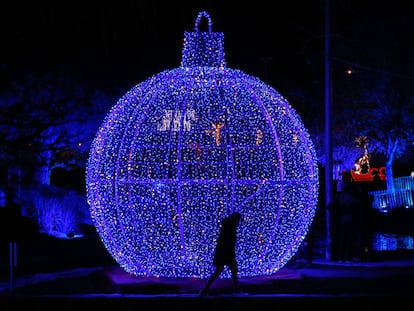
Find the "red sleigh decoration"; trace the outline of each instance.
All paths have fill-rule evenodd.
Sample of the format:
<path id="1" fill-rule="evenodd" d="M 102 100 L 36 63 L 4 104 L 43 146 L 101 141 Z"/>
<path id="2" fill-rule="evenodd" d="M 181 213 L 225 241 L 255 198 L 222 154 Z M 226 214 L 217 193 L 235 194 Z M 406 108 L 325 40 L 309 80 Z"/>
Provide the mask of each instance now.
<path id="1" fill-rule="evenodd" d="M 381 181 L 385 181 L 386 179 L 385 171 L 385 167 L 381 167 L 379 168 L 370 168 L 368 172 L 366 173 L 358 173 L 354 170 L 352 169 L 348 171 L 350 173 L 344 172 L 342 173 L 343 177 L 343 179 L 350 179 L 354 182 L 360 182 Z"/>

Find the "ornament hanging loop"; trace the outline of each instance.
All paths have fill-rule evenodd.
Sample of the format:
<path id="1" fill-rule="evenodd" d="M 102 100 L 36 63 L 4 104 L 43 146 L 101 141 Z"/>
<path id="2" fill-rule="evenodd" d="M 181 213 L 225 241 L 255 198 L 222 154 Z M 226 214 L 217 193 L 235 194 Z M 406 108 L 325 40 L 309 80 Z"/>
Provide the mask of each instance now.
<path id="1" fill-rule="evenodd" d="M 195 22 L 195 27 L 193 32 L 184 32 L 184 43 L 181 66 L 186 67 L 214 67 L 223 68 L 226 66 L 224 49 L 224 36 L 222 32 L 212 32 L 212 21 L 209 15 L 206 11 L 199 12 Z M 208 21 L 208 32 L 204 31 L 199 31 L 199 26 L 202 18 L 206 18 Z"/>
<path id="2" fill-rule="evenodd" d="M 212 21 L 207 11 L 200 11 L 198 15 L 195 22 L 195 26 L 194 28 L 195 32 L 198 32 L 199 30 L 199 25 L 201 21 L 201 20 L 204 16 L 208 21 L 208 32 L 211 33 L 212 31 Z"/>

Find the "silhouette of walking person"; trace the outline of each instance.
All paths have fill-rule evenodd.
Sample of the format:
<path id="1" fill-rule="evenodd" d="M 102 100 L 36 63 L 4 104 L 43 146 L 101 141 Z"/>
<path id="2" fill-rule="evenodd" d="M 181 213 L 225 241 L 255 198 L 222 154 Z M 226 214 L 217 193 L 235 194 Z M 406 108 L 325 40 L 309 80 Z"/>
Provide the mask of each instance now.
<path id="1" fill-rule="evenodd" d="M 338 213 L 338 241 L 339 239 L 338 250 L 339 260 L 347 263 L 351 261 L 355 256 L 356 245 L 358 244 L 358 236 L 356 230 L 356 210 L 359 206 L 360 203 L 358 199 L 355 195 L 355 191 L 350 184 L 345 183 L 338 193 L 338 201 L 337 205 Z"/>
<path id="2" fill-rule="evenodd" d="M 207 281 L 203 289 L 199 293 L 200 296 L 206 296 L 212 284 L 221 274 L 226 266 L 230 269 L 234 293 L 240 293 L 240 290 L 238 278 L 238 268 L 235 251 L 237 236 L 237 229 L 242 216 L 240 212 L 234 212 L 230 215 L 223 219 L 220 230 L 216 245 L 213 261 L 215 269 Z"/>

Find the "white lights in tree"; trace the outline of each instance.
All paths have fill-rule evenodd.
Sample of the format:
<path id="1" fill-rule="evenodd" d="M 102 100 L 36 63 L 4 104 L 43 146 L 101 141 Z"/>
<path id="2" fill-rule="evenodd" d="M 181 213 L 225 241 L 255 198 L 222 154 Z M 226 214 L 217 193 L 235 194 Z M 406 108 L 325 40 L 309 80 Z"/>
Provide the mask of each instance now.
<path id="1" fill-rule="evenodd" d="M 278 92 L 261 81 L 238 70 L 227 68 L 224 57 L 223 34 L 212 30 L 211 20 L 207 12 L 200 12 L 197 17 L 194 32 L 185 32 L 181 66 L 155 75 L 132 88 L 112 107 L 98 131 L 91 147 L 87 171 L 87 197 L 93 222 L 107 250 L 125 271 L 134 275 L 174 277 L 207 277 L 212 271 L 212 258 L 221 220 L 235 210 L 243 214 L 238 233 L 237 254 L 240 278 L 273 274 L 286 264 L 304 240 L 315 213 L 318 193 L 318 174 L 316 156 L 312 142 L 299 116 L 289 104 Z M 199 31 L 199 23 L 204 17 L 208 22 L 208 31 Z M 227 270 L 222 276 L 230 277 Z"/>

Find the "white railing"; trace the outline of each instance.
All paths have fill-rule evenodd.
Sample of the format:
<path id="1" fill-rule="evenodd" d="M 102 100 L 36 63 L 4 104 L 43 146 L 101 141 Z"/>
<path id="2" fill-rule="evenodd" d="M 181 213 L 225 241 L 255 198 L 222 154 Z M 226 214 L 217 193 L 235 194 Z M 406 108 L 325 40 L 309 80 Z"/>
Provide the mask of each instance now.
<path id="1" fill-rule="evenodd" d="M 394 185 L 396 189 L 401 189 L 414 190 L 414 177 L 410 176 L 404 176 L 402 177 L 394 178 Z"/>
<path id="2" fill-rule="evenodd" d="M 369 194 L 373 195 L 373 199 L 372 208 L 385 212 L 391 209 L 398 208 L 413 208 L 414 206 L 413 202 L 414 182 L 414 178 L 410 176 L 406 176 L 400 177 L 394 179 L 395 191 L 380 190 L 369 192 Z"/>

